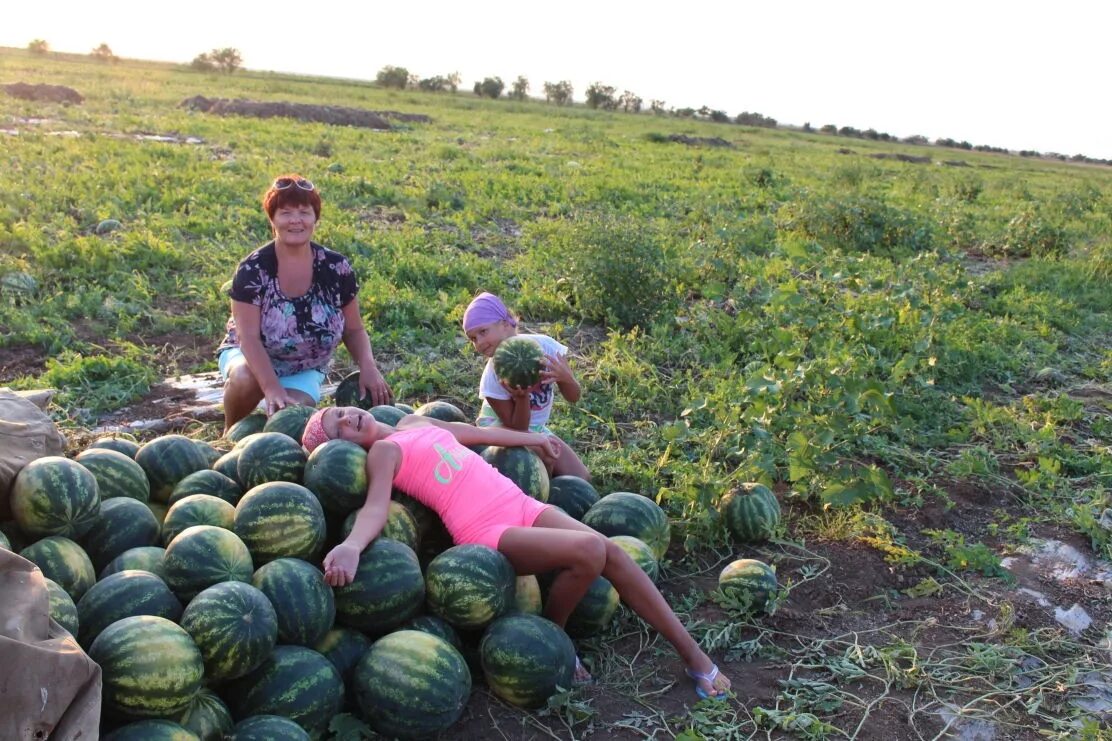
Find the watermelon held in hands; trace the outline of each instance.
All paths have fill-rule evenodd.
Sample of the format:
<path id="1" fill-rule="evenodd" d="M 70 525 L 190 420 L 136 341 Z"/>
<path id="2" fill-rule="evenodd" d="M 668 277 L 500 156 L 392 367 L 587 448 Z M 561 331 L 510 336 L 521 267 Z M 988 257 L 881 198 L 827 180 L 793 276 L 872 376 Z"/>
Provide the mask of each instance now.
<path id="1" fill-rule="evenodd" d="M 190 634 L 202 655 L 206 677 L 217 682 L 238 678 L 257 668 L 272 652 L 277 642 L 278 632 L 277 614 L 269 598 L 252 585 L 237 581 L 229 581 L 216 584 L 204 590 L 191 600 L 181 615 L 180 624 Z"/>
<path id="2" fill-rule="evenodd" d="M 427 600 L 430 611 L 458 628 L 466 630 L 479 629 L 513 608 L 517 576 L 507 557 L 495 549 L 479 544 L 464 544 L 451 547 L 434 558 L 429 564 L 426 571 Z"/>
<path id="3" fill-rule="evenodd" d="M 745 543 L 754 543 L 766 541 L 774 535 L 779 525 L 781 512 L 780 506 L 774 494 L 766 487 L 758 483 L 744 483 L 725 494 L 719 504 L 719 509 L 731 534 L 739 541 Z"/>
<path id="4" fill-rule="evenodd" d="M 540 383 L 541 374 L 545 367 L 545 355 L 539 343 L 531 338 L 517 336 L 505 339 L 497 346 L 492 359 L 494 372 L 498 380 L 511 388 L 532 388 Z"/>
<path id="5" fill-rule="evenodd" d="M 481 663 L 487 683 L 495 694 L 511 704 L 525 708 L 540 708 L 561 688 L 570 690 L 575 669 L 575 648 L 567 634 L 551 621 L 535 615 L 513 614 L 496 619 L 487 629 L 480 644 Z"/>
<path id="6" fill-rule="evenodd" d="M 720 590 L 729 598 L 746 606 L 754 613 L 763 613 L 767 611 L 769 598 L 777 590 L 777 579 L 774 570 L 764 562 L 754 559 L 738 559 L 727 565 L 720 574 L 718 582 Z"/>
<path id="7" fill-rule="evenodd" d="M 91 529 L 100 511 L 100 497 L 97 481 L 93 473 L 77 462 L 60 456 L 46 456 L 32 461 L 21 468 L 11 487 L 10 505 L 15 521 L 26 534 L 36 537 L 57 535 L 78 540 Z"/>
<path id="8" fill-rule="evenodd" d="M 530 448 L 515 446 L 511 447 L 495 446 L 487 446 L 481 454 L 482 458 L 510 480 L 527 495 L 541 502 L 547 502 L 549 497 L 550 483 L 547 471 L 539 457 Z"/>
<path id="9" fill-rule="evenodd" d="M 647 497 L 632 492 L 614 492 L 602 498 L 587 511 L 583 517 L 583 523 L 606 536 L 621 535 L 629 535 L 638 538 L 650 546 L 658 560 L 664 556 L 670 541 L 670 525 L 666 515 L 659 505 Z"/>
<path id="10" fill-rule="evenodd" d="M 369 392 L 360 399 L 360 373 L 356 370 L 343 378 L 334 392 L 333 399 L 336 406 L 352 406 L 365 410 L 369 410 L 375 405 Z"/>

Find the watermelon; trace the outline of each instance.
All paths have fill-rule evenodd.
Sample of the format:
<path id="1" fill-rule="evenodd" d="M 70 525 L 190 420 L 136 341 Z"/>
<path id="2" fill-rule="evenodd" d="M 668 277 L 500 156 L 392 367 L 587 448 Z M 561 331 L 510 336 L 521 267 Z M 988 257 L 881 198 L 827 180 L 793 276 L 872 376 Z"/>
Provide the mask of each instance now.
<path id="1" fill-rule="evenodd" d="M 526 389 L 536 386 L 540 383 L 542 371 L 546 368 L 544 353 L 539 343 L 531 338 L 518 336 L 505 339 L 497 347 L 492 358 L 494 372 L 498 380 L 511 388 L 519 387 Z"/>
<path id="2" fill-rule="evenodd" d="M 217 583 L 228 581 L 250 582 L 254 569 L 251 553 L 243 542 L 234 532 L 211 525 L 196 525 L 183 531 L 168 544 L 162 561 L 166 582 L 179 598 L 187 602 L 203 590 Z"/>
<path id="3" fill-rule="evenodd" d="M 214 462 L 224 455 L 227 451 L 218 448 L 206 441 L 198 440 L 194 440 L 195 445 L 201 453 L 206 462 L 206 467 L 210 469 Z"/>
<path id="4" fill-rule="evenodd" d="M 100 500 L 96 478 L 87 468 L 72 460 L 58 456 L 46 456 L 32 461 L 21 468 L 11 487 L 10 505 L 15 521 L 25 533 L 33 537 L 56 535 L 78 539 L 90 530 L 99 514 Z"/>
<path id="5" fill-rule="evenodd" d="M 38 541 L 23 549 L 19 555 L 35 563 L 40 569 L 45 577 L 52 580 L 65 590 L 76 603 L 96 581 L 96 573 L 92 563 L 85 551 L 76 542 L 61 536 L 49 536 Z"/>
<path id="6" fill-rule="evenodd" d="M 262 432 L 273 432 L 287 435 L 300 445 L 304 429 L 309 419 L 316 411 L 314 407 L 294 404 L 283 408 L 277 411 L 268 419 L 263 428 Z"/>
<path id="7" fill-rule="evenodd" d="M 310 735 L 299 725 L 290 719 L 275 715 L 254 715 L 234 725 L 234 733 L 228 737 L 236 741 L 311 741 Z"/>
<path id="8" fill-rule="evenodd" d="M 394 427 L 409 413 L 393 405 L 377 405 L 370 408 L 370 412 L 378 422 L 389 426 Z"/>
<path id="9" fill-rule="evenodd" d="M 194 734 L 202 741 L 223 741 L 224 737 L 232 733 L 234 724 L 230 711 L 227 706 L 216 693 L 208 689 L 202 689 L 195 697 L 179 720 L 182 727 Z"/>
<path id="10" fill-rule="evenodd" d="M 659 564 L 653 549 L 638 538 L 626 535 L 616 535 L 609 537 L 611 541 L 618 546 L 655 582 L 659 575 Z"/>
<path id="11" fill-rule="evenodd" d="M 200 652 L 186 631 L 166 618 L 144 615 L 124 618 L 108 625 L 90 646 L 88 654 L 102 669 L 102 708 L 107 716 L 135 719 L 177 717 L 184 713 L 201 687 L 204 668 Z"/>
<path id="12" fill-rule="evenodd" d="M 79 454 L 75 460 L 89 470 L 97 480 L 99 494 L 102 501 L 118 497 L 128 497 L 144 503 L 148 502 L 150 497 L 150 485 L 145 472 L 133 458 L 114 450 L 99 448 L 90 448 Z"/>
<path id="13" fill-rule="evenodd" d="M 369 393 L 360 398 L 360 373 L 356 371 L 344 377 L 337 386 L 333 398 L 336 406 L 353 406 L 365 410 L 369 410 L 375 405 Z"/>
<path id="14" fill-rule="evenodd" d="M 437 636 L 445 640 L 458 650 L 462 651 L 463 645 L 459 633 L 447 621 L 432 615 L 421 615 L 411 619 L 404 624 L 403 628 L 407 630 L 416 630 Z"/>
<path id="15" fill-rule="evenodd" d="M 727 565 L 719 575 L 719 589 L 731 599 L 747 606 L 753 613 L 762 613 L 767 611 L 769 597 L 777 590 L 777 581 L 775 572 L 770 566 L 756 559 L 738 559 Z"/>
<path id="16" fill-rule="evenodd" d="M 288 557 L 313 561 L 317 559 L 327 536 L 325 516 L 320 504 L 312 492 L 298 484 L 286 482 L 270 482 L 252 488 L 242 498 L 235 508 L 234 529 L 247 546 L 259 566 L 277 558 Z"/>
<path id="17" fill-rule="evenodd" d="M 361 632 L 345 627 L 337 627 L 328 631 L 312 648 L 330 660 L 340 674 L 346 685 L 350 681 L 359 660 L 372 645 L 372 641 Z"/>
<path id="18" fill-rule="evenodd" d="M 257 669 L 228 683 L 221 692 L 237 719 L 264 714 L 280 715 L 294 721 L 313 737 L 322 737 L 331 720 L 340 710 L 343 702 L 344 688 L 340 674 L 329 660 L 314 650 L 300 646 L 278 645 Z"/>
<path id="19" fill-rule="evenodd" d="M 454 405 L 448 402 L 442 401 L 430 401 L 417 408 L 414 413 L 419 416 L 424 416 L 448 422 L 458 422 L 469 423 L 470 420 L 464 412 Z"/>
<path id="20" fill-rule="evenodd" d="M 365 718 L 373 730 L 386 736 L 406 739 L 427 737 L 444 731 L 458 720 L 468 700 L 472 685 L 470 672 L 461 654 L 445 640 L 421 631 L 401 630 L 388 635 L 373 644 L 357 665 L 353 681 L 357 700 Z"/>
<path id="21" fill-rule="evenodd" d="M 435 526 L 443 527 L 439 517 L 435 512 L 422 503 L 397 489 L 392 489 L 391 499 L 403 505 L 412 516 L 417 526 L 418 541 L 422 540 Z"/>
<path id="22" fill-rule="evenodd" d="M 228 430 L 224 436 L 227 440 L 237 443 L 252 434 L 262 432 L 268 419 L 266 415 L 260 411 L 253 411 L 245 417 L 232 425 Z"/>
<path id="23" fill-rule="evenodd" d="M 346 440 L 332 439 L 319 446 L 309 455 L 304 468 L 303 483 L 318 499 L 326 513 L 344 515 L 361 507 L 367 496 L 368 480 L 366 468 L 367 453 L 361 446 Z"/>
<path id="24" fill-rule="evenodd" d="M 531 497 L 542 502 L 547 502 L 549 497 L 550 483 L 547 471 L 542 461 L 533 451 L 525 447 L 489 446 L 481 453 L 481 457 L 514 483 L 518 488 Z"/>
<path id="25" fill-rule="evenodd" d="M 584 515 L 589 508 L 599 501 L 599 495 L 591 483 L 579 477 L 570 475 L 554 476 L 550 482 L 548 503 L 558 506 L 574 519 L 581 521 Z"/>
<path id="26" fill-rule="evenodd" d="M 162 719 L 154 719 L 134 722 L 122 726 L 109 733 L 104 737 L 104 741 L 198 741 L 198 736 L 192 731 L 173 721 Z"/>
<path id="27" fill-rule="evenodd" d="M 381 533 L 384 536 L 403 543 L 416 551 L 418 547 L 417 525 L 412 515 L 400 502 L 390 501 L 388 511 L 387 520 Z M 360 510 L 355 510 L 345 519 L 341 528 L 341 537 L 345 538 L 350 534 Z"/>
<path id="28" fill-rule="evenodd" d="M 219 682 L 243 676 L 257 667 L 268 657 L 276 645 L 278 633 L 277 615 L 269 599 L 260 591 L 251 585 L 237 581 L 229 581 L 216 584 L 204 590 L 191 600 L 182 613 L 180 623 L 193 639 L 202 654 L 206 677 L 211 681 Z"/>
<path id="29" fill-rule="evenodd" d="M 150 484 L 150 496 L 153 501 L 163 503 L 167 502 L 174 488 L 180 481 L 193 472 L 209 468 L 209 462 L 191 438 L 177 434 L 160 436 L 144 444 L 136 454 L 135 459 L 146 473 Z"/>
<path id="30" fill-rule="evenodd" d="M 279 641 L 284 644 L 312 647 L 332 628 L 336 613 L 332 588 L 325 582 L 323 573 L 311 563 L 295 558 L 278 558 L 257 569 L 252 579 L 252 585 L 264 593 L 273 605 L 277 616 L 278 634 Z"/>
<path id="31" fill-rule="evenodd" d="M 582 522 L 606 536 L 619 535 L 630 535 L 638 538 L 650 546 L 658 559 L 663 557 L 668 547 L 670 539 L 670 526 L 666 515 L 660 507 L 649 498 L 631 492 L 615 492 L 602 498 L 587 511 L 583 518 Z"/>
<path id="32" fill-rule="evenodd" d="M 729 530 L 736 540 L 745 543 L 754 543 L 766 541 L 774 535 L 780 521 L 781 510 L 775 495 L 764 485 L 757 483 L 743 483 L 723 496 L 719 504 L 719 509 Z"/>
<path id="33" fill-rule="evenodd" d="M 0 548 L 7 550 L 12 550 L 11 543 L 7 536 L 4 532 L 0 531 Z"/>
<path id="34" fill-rule="evenodd" d="M 138 443 L 130 439 L 118 437 L 101 437 L 90 444 L 87 449 L 103 449 L 115 451 L 125 455 L 130 458 L 134 458 L 140 447 Z"/>
<path id="35" fill-rule="evenodd" d="M 139 615 L 154 615 L 177 623 L 182 613 L 182 605 L 162 579 L 150 572 L 134 570 L 124 570 L 111 575 L 94 584 L 76 604 L 80 627 L 78 641 L 86 650 L 105 628 L 118 620 Z"/>
<path id="36" fill-rule="evenodd" d="M 273 432 L 261 432 L 250 436 L 239 443 L 240 451 L 237 463 L 237 473 L 236 480 L 247 490 L 268 482 L 289 482 L 296 483 L 301 482 L 308 454 L 300 444 L 285 434 Z"/>
<path id="37" fill-rule="evenodd" d="M 233 505 L 217 497 L 205 494 L 194 494 L 181 499 L 170 507 L 162 524 L 162 543 L 167 546 L 181 531 L 196 525 L 211 525 L 229 530 L 233 529 L 236 509 Z"/>
<path id="38" fill-rule="evenodd" d="M 212 469 L 207 469 L 192 473 L 180 481 L 175 487 L 167 503 L 172 506 L 185 497 L 197 494 L 203 494 L 214 496 L 227 502 L 233 506 L 237 504 L 243 493 L 242 489 L 236 481 L 224 474 Z"/>
<path id="39" fill-rule="evenodd" d="M 130 548 L 115 558 L 101 570 L 99 578 L 103 579 L 112 574 L 129 569 L 148 571 L 165 580 L 165 573 L 163 568 L 164 548 L 155 546 Z"/>
<path id="40" fill-rule="evenodd" d="M 460 629 L 479 629 L 514 607 L 516 574 L 507 557 L 490 547 L 478 544 L 465 544 L 452 547 L 435 557 L 428 565 L 426 576 L 427 599 L 430 611 Z"/>
<path id="41" fill-rule="evenodd" d="M 168 509 L 168 505 L 156 502 L 148 502 L 147 507 L 155 517 L 161 528 L 161 523 L 164 522 Z"/>
<path id="42" fill-rule="evenodd" d="M 160 526 L 155 516 L 146 504 L 138 500 L 125 497 L 117 497 L 103 502 L 98 516 L 93 526 L 83 539 L 85 549 L 96 569 L 101 570 L 115 558 L 131 548 L 152 546 L 159 542 Z"/>
<path id="43" fill-rule="evenodd" d="M 363 551 L 352 583 L 335 589 L 336 620 L 339 624 L 370 633 L 384 633 L 397 627 L 421 610 L 425 599 L 425 583 L 416 554 L 408 546 L 386 537 L 378 537 Z"/>
<path id="44" fill-rule="evenodd" d="M 535 575 L 523 575 L 516 578 L 514 607 L 516 611 L 528 614 L 541 615 L 543 608 L 543 600 L 538 580 Z"/>
<path id="45" fill-rule="evenodd" d="M 74 601 L 62 587 L 49 578 L 43 578 L 48 591 L 49 613 L 50 617 L 74 637 L 78 635 L 80 624 L 79 615 Z"/>
<path id="46" fill-rule="evenodd" d="M 620 604 L 619 595 L 608 580 L 600 576 L 595 579 L 584 596 L 568 618 L 565 629 L 569 636 L 576 638 L 587 638 L 597 635 L 607 627 L 613 618 Z"/>
<path id="47" fill-rule="evenodd" d="M 514 705 L 525 708 L 540 708 L 560 689 L 571 689 L 575 667 L 575 648 L 567 634 L 551 621 L 535 615 L 513 614 L 496 619 L 487 629 L 480 644 L 481 665 L 488 685 L 497 696 Z"/>
<path id="48" fill-rule="evenodd" d="M 242 493 L 242 485 L 238 478 L 238 461 L 241 450 L 240 448 L 234 448 L 219 458 L 212 464 L 211 469 L 223 475 L 236 483 Z"/>
<path id="49" fill-rule="evenodd" d="M 414 407 L 408 404 L 401 402 L 395 402 L 393 406 L 402 411 L 407 415 L 411 414 L 415 414 L 416 411 Z"/>

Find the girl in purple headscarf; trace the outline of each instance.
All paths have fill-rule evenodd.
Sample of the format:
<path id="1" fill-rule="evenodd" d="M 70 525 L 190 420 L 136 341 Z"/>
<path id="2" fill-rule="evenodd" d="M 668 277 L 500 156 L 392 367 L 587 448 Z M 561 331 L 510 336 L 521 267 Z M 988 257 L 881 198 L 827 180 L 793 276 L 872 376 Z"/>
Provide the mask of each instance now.
<path id="1" fill-rule="evenodd" d="M 567 401 L 574 403 L 581 397 L 581 389 L 567 362 L 566 355 L 568 348 L 547 335 L 539 334 L 522 334 L 538 343 L 545 355 L 547 364 L 539 384 L 530 388 L 512 388 L 499 381 L 494 370 L 492 357 L 499 344 L 507 338 L 518 336 L 518 322 L 499 297 L 484 291 L 473 299 L 464 313 L 463 328 L 468 339 L 479 353 L 488 359 L 481 378 L 479 390 L 482 404 L 476 424 L 481 427 L 500 426 L 516 430 L 548 433 L 558 443 L 559 455 L 554 458 L 540 456 L 552 475 L 572 475 L 590 481 L 590 474 L 582 462 L 566 443 L 552 433 L 547 427 L 557 389 Z"/>

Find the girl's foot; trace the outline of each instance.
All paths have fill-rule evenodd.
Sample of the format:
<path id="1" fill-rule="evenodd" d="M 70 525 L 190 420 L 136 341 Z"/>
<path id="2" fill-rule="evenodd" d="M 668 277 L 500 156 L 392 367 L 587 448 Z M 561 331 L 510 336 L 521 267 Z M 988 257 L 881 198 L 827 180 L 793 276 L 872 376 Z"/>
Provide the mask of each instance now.
<path id="1" fill-rule="evenodd" d="M 594 679 L 576 655 L 575 662 L 575 667 L 573 677 L 573 683 L 577 685 L 588 684 L 592 682 Z"/>
<path id="2" fill-rule="evenodd" d="M 731 684 L 730 679 L 720 672 L 717 666 L 712 663 L 709 671 L 699 671 L 687 666 L 685 670 L 688 676 L 694 681 L 696 693 L 700 699 L 725 699 Z"/>

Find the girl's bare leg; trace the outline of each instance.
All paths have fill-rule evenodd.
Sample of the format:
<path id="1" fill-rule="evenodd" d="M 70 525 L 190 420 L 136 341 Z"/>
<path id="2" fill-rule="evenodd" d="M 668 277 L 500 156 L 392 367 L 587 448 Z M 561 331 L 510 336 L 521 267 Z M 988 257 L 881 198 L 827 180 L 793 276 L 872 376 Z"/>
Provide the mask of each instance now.
<path id="1" fill-rule="evenodd" d="M 559 440 L 561 450 L 559 456 L 552 462 L 551 469 L 552 476 L 569 475 L 576 476 L 590 482 L 591 478 L 590 473 L 580 459 L 568 444 L 562 440 Z"/>

